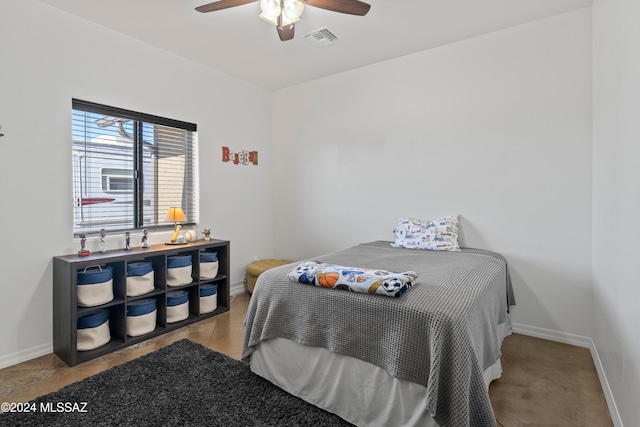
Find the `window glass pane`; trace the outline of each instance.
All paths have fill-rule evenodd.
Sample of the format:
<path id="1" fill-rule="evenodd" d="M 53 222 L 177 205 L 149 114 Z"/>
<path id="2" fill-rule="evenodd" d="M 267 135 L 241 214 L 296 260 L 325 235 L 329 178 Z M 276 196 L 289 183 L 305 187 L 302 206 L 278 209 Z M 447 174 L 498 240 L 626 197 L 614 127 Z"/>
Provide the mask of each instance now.
<path id="1" fill-rule="evenodd" d="M 102 179 L 102 190 L 105 192 L 134 192 L 134 171 L 130 169 L 119 169 L 103 168 L 101 173 Z"/>
<path id="2" fill-rule="evenodd" d="M 157 170 L 155 171 L 157 187 L 157 209 L 161 216 L 160 220 L 164 222 L 164 217 L 169 208 L 173 206 L 181 206 L 186 216 L 189 221 L 197 217 L 193 202 L 194 198 L 193 184 L 194 180 L 194 148 L 195 142 L 191 136 L 191 132 L 166 126 L 156 125 L 152 131 L 157 154 Z"/>
<path id="3" fill-rule="evenodd" d="M 122 116 L 117 116 L 117 109 L 106 107 L 108 114 L 92 103 L 84 111 L 82 101 L 75 102 L 72 112 L 73 150 L 73 217 L 75 235 L 82 232 L 97 233 L 102 228 L 111 231 L 166 225 L 164 218 L 170 206 L 182 206 L 189 224 L 198 222 L 197 171 L 197 140 L 195 131 L 178 128 L 162 123 L 152 123 L 132 118 L 132 114 L 145 115 L 124 110 Z M 183 123 L 164 119 L 172 123 Z"/>
<path id="4" fill-rule="evenodd" d="M 109 229 L 130 228 L 134 227 L 133 202 L 133 187 L 123 188 L 117 182 L 111 183 L 113 175 L 108 171 L 117 171 L 117 178 L 132 181 L 134 168 L 133 157 L 133 141 L 131 137 L 131 124 L 116 119 L 108 120 L 101 114 L 73 110 L 73 184 L 74 206 L 74 233 L 90 232 L 103 227 Z M 117 188 L 112 188 L 112 183 Z"/>

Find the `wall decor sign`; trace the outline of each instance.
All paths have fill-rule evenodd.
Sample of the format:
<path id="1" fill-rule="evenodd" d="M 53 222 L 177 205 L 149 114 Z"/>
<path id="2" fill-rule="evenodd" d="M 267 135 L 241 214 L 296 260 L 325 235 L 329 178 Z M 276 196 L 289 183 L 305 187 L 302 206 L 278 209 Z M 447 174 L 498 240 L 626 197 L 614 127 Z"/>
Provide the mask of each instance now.
<path id="1" fill-rule="evenodd" d="M 228 147 L 224 146 L 222 148 L 222 162 L 232 162 L 235 164 L 240 164 L 247 165 L 249 164 L 258 165 L 258 151 L 246 151 L 248 150 L 234 151 L 230 150 Z"/>

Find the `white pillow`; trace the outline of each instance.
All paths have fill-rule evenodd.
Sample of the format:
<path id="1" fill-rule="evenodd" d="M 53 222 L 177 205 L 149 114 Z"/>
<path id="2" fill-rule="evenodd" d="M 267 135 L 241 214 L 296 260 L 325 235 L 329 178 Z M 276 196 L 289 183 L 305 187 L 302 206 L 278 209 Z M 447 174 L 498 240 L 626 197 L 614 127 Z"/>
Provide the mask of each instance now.
<path id="1" fill-rule="evenodd" d="M 460 251 L 458 243 L 458 214 L 447 216 L 432 221 L 428 221 L 412 218 L 400 218 L 394 231 L 396 239 L 392 246 L 405 248 L 416 249 L 453 251 Z"/>

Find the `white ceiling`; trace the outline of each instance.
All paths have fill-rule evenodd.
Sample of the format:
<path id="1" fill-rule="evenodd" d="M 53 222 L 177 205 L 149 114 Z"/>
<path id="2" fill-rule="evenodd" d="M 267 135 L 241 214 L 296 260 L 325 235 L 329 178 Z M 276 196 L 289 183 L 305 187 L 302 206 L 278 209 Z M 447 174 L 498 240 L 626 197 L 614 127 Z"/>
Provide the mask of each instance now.
<path id="1" fill-rule="evenodd" d="M 258 18 L 260 11 L 258 2 L 204 14 L 193 8 L 210 2 L 206 0 L 39 0 L 42 2 L 192 60 L 266 89 L 277 89 L 499 30 L 576 9 L 593 5 L 593 0 L 368 0 L 372 10 L 364 17 L 341 14 L 307 6 L 301 20 L 296 24 L 294 40 L 280 42 L 275 28 Z M 305 40 L 304 35 L 326 26 L 339 40 L 331 46 L 319 48 Z"/>

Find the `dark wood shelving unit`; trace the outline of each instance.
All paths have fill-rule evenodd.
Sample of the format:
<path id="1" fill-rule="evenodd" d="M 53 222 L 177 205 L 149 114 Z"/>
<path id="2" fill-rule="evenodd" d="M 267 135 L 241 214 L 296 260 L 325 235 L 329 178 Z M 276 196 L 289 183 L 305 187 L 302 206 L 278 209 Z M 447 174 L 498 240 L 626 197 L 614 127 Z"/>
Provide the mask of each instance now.
<path id="1" fill-rule="evenodd" d="M 154 245 L 147 248 L 134 248 L 130 250 L 114 250 L 82 257 L 75 255 L 57 256 L 53 258 L 53 329 L 54 353 L 70 366 L 73 366 L 207 318 L 229 311 L 230 305 L 230 241 L 212 239 L 208 241 L 200 241 L 179 245 Z M 113 270 L 113 282 L 114 300 L 102 305 L 93 307 L 81 307 L 77 305 L 77 270 L 96 265 L 103 267 L 110 266 Z M 111 340 L 101 347 L 87 351 L 77 351 L 77 324 L 78 314 L 99 310 L 108 309 Z M 155 298 L 157 309 L 156 327 L 153 331 L 141 336 L 131 337 L 126 334 L 127 304 L 133 301 L 146 298 Z M 154 271 L 154 290 L 146 294 L 132 297 L 126 295 L 126 280 L 127 262 L 151 261 Z M 175 287 L 167 286 L 167 257 L 175 255 L 192 255 L 192 283 Z M 172 323 L 166 322 L 167 292 L 174 290 L 186 290 L 189 294 L 189 317 L 183 321 Z M 200 255 L 202 251 L 217 252 L 219 266 L 217 275 L 214 279 L 200 280 Z M 217 309 L 210 313 L 200 314 L 200 286 L 206 284 L 217 284 Z"/>

